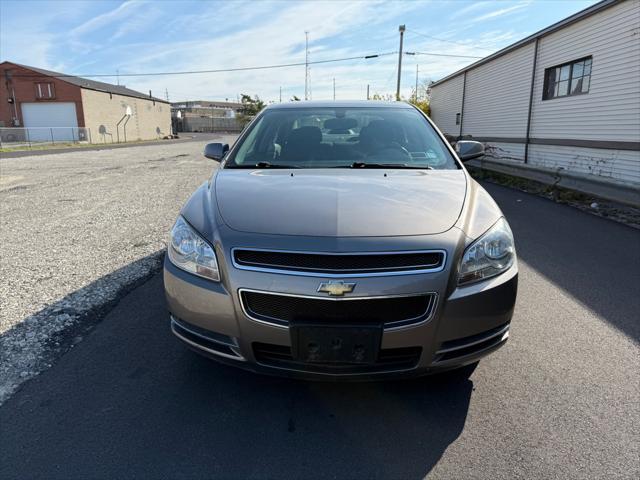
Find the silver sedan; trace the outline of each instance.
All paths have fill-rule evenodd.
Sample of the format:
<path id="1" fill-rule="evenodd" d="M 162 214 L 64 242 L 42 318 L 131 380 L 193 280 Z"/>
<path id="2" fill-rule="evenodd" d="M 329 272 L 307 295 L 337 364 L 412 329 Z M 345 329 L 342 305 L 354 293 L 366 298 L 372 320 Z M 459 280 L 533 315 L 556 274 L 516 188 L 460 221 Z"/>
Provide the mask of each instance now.
<path id="1" fill-rule="evenodd" d="M 374 102 L 295 102 L 267 107 L 249 124 L 232 148 L 216 142 L 205 147 L 205 156 L 221 163 L 208 181 L 199 187 L 185 204 L 171 232 L 164 268 L 164 280 L 173 333 L 191 348 L 215 359 L 258 372 L 322 379 L 362 379 L 422 375 L 477 364 L 478 360 L 506 343 L 517 292 L 517 265 L 513 236 L 505 218 L 489 194 L 471 178 L 461 162 L 483 155 L 482 144 L 462 140 L 453 149 L 426 115 L 408 104 Z"/>

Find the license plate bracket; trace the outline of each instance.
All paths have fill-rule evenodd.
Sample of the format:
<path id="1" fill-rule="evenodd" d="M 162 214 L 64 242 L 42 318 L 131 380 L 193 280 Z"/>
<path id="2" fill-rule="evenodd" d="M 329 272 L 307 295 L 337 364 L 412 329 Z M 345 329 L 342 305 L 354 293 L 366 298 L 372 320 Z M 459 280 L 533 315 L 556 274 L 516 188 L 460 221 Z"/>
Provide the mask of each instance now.
<path id="1" fill-rule="evenodd" d="M 382 327 L 367 325 L 347 325 L 333 326 L 299 323 L 290 325 L 293 358 L 299 361 L 309 363 L 371 364 L 376 362 L 380 348 L 382 336 Z"/>

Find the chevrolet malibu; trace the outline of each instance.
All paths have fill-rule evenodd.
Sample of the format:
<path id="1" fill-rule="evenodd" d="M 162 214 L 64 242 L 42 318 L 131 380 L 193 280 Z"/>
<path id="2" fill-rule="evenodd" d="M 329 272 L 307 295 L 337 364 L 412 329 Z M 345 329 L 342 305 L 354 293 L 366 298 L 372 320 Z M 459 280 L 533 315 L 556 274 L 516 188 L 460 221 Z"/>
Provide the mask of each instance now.
<path id="1" fill-rule="evenodd" d="M 369 379 L 421 375 L 464 367 L 466 372 L 482 358 L 506 343 L 517 292 L 517 264 L 513 237 L 507 221 L 490 195 L 471 178 L 461 162 L 484 155 L 482 143 L 460 140 L 453 149 L 429 118 L 409 104 L 375 102 L 296 102 L 269 106 L 256 116 L 232 147 L 217 142 L 205 146 L 205 156 L 221 163 L 208 180 L 197 189 L 183 207 L 171 231 L 164 267 L 164 282 L 173 333 L 193 350 L 221 361 L 258 372 L 316 379 Z"/>

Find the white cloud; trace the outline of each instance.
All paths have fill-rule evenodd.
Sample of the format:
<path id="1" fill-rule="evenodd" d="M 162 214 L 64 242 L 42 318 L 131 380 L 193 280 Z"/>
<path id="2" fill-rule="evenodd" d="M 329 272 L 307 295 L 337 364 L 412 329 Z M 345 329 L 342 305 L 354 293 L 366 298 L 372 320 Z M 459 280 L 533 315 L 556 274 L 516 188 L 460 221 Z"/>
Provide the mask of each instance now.
<path id="1" fill-rule="evenodd" d="M 226 35 L 204 40 L 192 40 L 163 45 L 156 45 L 154 51 L 138 55 L 132 51 L 129 56 L 132 60 L 121 65 L 121 71 L 193 70 L 288 63 L 304 61 L 304 30 L 310 30 L 311 60 L 338 58 L 382 51 L 377 42 L 359 39 L 357 45 L 348 45 L 325 52 L 317 49 L 326 40 L 347 35 L 355 29 L 386 21 L 397 12 L 397 6 L 376 2 L 353 2 L 340 9 L 336 9 L 336 3 L 317 2 L 299 3 L 271 3 L 271 15 L 262 17 L 259 22 L 248 22 Z M 166 87 L 173 98 L 178 94 L 187 93 L 207 98 L 233 98 L 238 92 L 257 93 L 269 100 L 277 100 L 280 85 L 288 98 L 292 94 L 303 95 L 304 66 L 282 69 L 172 77 L 134 77 L 126 79 L 127 86 L 145 91 L 152 87 L 154 92 L 163 92 Z M 328 97 L 332 92 L 331 80 L 335 75 L 341 97 L 356 96 L 363 98 L 367 83 L 382 83 L 381 77 L 386 77 L 395 70 L 396 58 L 382 58 L 337 64 L 312 65 L 311 74 L 313 98 Z M 358 78 L 358 85 L 354 85 L 353 78 Z M 353 85 L 347 91 L 346 85 Z"/>
<path id="2" fill-rule="evenodd" d="M 470 13 L 481 9 L 491 4 L 490 2 L 482 1 L 478 1 L 480 2 L 475 2 L 468 5 L 460 9 L 455 11 L 449 18 L 453 20 L 464 16 Z"/>
<path id="3" fill-rule="evenodd" d="M 478 17 L 474 17 L 471 22 L 475 23 L 504 16 L 526 7 L 531 3 L 529 2 L 524 2 L 509 7 L 503 8 L 489 12 Z"/>
<path id="4" fill-rule="evenodd" d="M 124 22 L 120 27 L 122 29 L 124 24 L 132 13 L 141 8 L 148 6 L 146 1 L 140 0 L 141 1 L 129 0 L 121 4 L 116 8 L 110 11 L 94 17 L 72 29 L 69 34 L 73 36 L 81 36 L 87 34 L 92 33 L 117 21 Z"/>
<path id="5" fill-rule="evenodd" d="M 311 61 L 397 50 L 397 24 L 408 22 L 418 13 L 428 11 L 423 2 L 396 3 L 376 1 L 335 2 L 239 1 L 219 4 L 203 2 L 172 18 L 167 18 L 166 11 L 156 3 L 126 2 L 108 12 L 95 16 L 95 5 L 89 3 L 94 17 L 87 21 L 87 11 L 81 16 L 85 21 L 56 35 L 50 32 L 57 19 L 52 16 L 17 41 L 11 42 L 11 52 L 21 54 L 28 45 L 29 52 L 15 60 L 72 74 L 113 73 L 113 77 L 96 79 L 116 83 L 115 69 L 122 73 L 203 70 L 300 62 L 304 62 L 304 30 L 310 30 Z M 238 93 L 258 94 L 266 100 L 278 100 L 280 86 L 283 90 L 283 99 L 304 95 L 304 65 L 289 68 L 213 74 L 131 77 L 120 76 L 120 82 L 143 93 L 151 89 L 156 96 L 163 97 L 166 87 L 172 100 L 193 99 L 234 99 Z M 336 79 L 337 99 L 365 98 L 368 83 L 372 93 L 395 93 L 397 54 L 374 59 L 311 65 L 311 86 L 313 99 L 327 99 L 333 96 L 332 80 Z M 416 56 L 403 58 L 402 94 L 408 96 L 415 81 L 415 64 L 420 63 L 420 79 L 437 79 L 470 63 L 472 59 Z M 445 53 L 461 55 L 478 55 L 475 44 L 497 49 L 503 47 L 513 33 L 500 30 L 491 32 L 487 38 L 480 36 L 462 37 L 459 28 L 453 37 L 463 45 L 448 44 Z M 442 45 L 433 39 L 405 37 L 405 50 L 442 52 Z M 147 31 L 162 28 L 163 36 L 151 35 Z M 5 48 L 7 35 L 3 33 L 1 46 Z"/>
<path id="6" fill-rule="evenodd" d="M 18 4 L 0 0 L 0 61 L 5 60 L 54 70 L 61 62 L 53 56 L 51 51 L 58 38 L 50 27 L 62 18 L 72 20 L 84 14 L 86 6 L 82 4 L 55 4 L 48 8 L 43 8 L 43 3 L 23 1 Z M 11 9 L 17 5 L 30 12 L 37 11 L 37 15 L 29 15 L 28 22 L 21 22 L 13 13 Z"/>

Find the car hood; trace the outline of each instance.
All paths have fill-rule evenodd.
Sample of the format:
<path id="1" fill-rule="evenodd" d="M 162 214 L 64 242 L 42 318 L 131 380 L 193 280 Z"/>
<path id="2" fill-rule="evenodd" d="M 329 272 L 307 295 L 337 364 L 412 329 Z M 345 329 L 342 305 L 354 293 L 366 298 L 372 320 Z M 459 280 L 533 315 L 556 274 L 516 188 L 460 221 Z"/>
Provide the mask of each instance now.
<path id="1" fill-rule="evenodd" d="M 214 192 L 222 219 L 227 226 L 238 231 L 265 234 L 344 237 L 353 236 L 398 236 L 436 234 L 450 229 L 459 217 L 465 199 L 466 177 L 462 170 L 370 170 L 324 169 L 268 170 L 222 169 L 216 175 Z"/>

